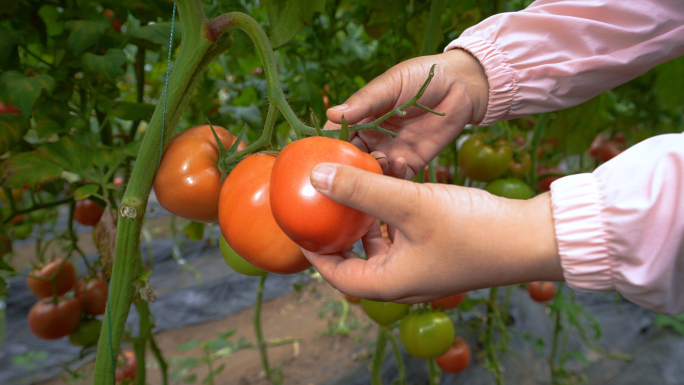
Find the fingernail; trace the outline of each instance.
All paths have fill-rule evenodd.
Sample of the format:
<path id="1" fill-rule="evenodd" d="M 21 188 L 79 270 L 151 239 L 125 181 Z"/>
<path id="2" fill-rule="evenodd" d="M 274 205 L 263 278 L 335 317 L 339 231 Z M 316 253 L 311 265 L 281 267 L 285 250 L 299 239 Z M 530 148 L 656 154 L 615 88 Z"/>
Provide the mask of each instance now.
<path id="1" fill-rule="evenodd" d="M 336 167 L 330 164 L 326 163 L 322 163 L 315 166 L 310 175 L 310 179 L 313 186 L 319 191 L 327 191 L 331 188 L 336 171 Z"/>
<path id="2" fill-rule="evenodd" d="M 329 108 L 332 110 L 338 111 L 341 112 L 348 110 L 350 108 L 349 105 L 345 104 L 340 105 Z"/>

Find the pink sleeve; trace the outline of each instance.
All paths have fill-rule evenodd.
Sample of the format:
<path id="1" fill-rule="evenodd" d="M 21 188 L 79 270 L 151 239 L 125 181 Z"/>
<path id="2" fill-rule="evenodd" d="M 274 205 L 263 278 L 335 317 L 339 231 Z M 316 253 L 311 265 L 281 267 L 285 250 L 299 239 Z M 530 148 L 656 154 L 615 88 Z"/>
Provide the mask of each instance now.
<path id="1" fill-rule="evenodd" d="M 684 6 L 681 0 L 538 0 L 522 11 L 495 15 L 466 30 L 459 38 L 451 42 L 445 49 L 461 48 L 470 52 L 482 63 L 488 77 L 490 89 L 487 113 L 480 125 L 487 126 L 497 122 L 531 114 L 559 110 L 579 104 L 603 92 L 632 79 L 659 64 L 684 54 Z"/>
<path id="2" fill-rule="evenodd" d="M 627 299 L 645 308 L 668 314 L 684 313 L 684 134 L 667 134 L 651 138 L 634 146 L 596 169 L 593 173 L 572 175 L 555 181 L 551 186 L 551 195 L 556 237 L 565 278 L 571 288 L 586 291 L 618 291 Z"/>

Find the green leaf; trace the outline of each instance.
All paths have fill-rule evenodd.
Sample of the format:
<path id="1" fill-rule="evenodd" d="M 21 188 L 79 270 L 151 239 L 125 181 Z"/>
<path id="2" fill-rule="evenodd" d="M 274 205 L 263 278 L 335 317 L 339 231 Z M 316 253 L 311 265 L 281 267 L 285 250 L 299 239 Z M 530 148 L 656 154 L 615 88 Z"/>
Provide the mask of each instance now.
<path id="1" fill-rule="evenodd" d="M 204 235 L 204 225 L 205 224 L 193 221 L 186 223 L 183 228 L 183 232 L 186 236 L 186 237 L 192 241 L 199 241 L 203 239 Z"/>
<path id="2" fill-rule="evenodd" d="M 29 77 L 17 71 L 5 71 L 0 77 L 0 93 L 1 99 L 14 105 L 21 110 L 26 117 L 30 116 L 33 107 L 36 101 L 40 96 L 43 90 L 50 92 L 54 89 L 55 85 L 54 79 L 47 75 L 40 75 L 33 77 Z"/>
<path id="3" fill-rule="evenodd" d="M 91 53 L 87 53 L 83 55 L 82 63 L 85 70 L 92 73 L 110 83 L 115 83 L 117 77 L 124 74 L 125 70 L 123 66 L 126 62 L 126 58 L 124 52 L 118 49 L 109 49 L 105 55 L 96 55 Z"/>
<path id="4" fill-rule="evenodd" d="M 28 131 L 30 127 L 29 119 L 20 114 L 0 114 L 0 156 L 11 149 L 13 145 L 20 141 Z"/>
<path id="5" fill-rule="evenodd" d="M 235 328 L 226 332 L 220 333 L 218 336 L 218 338 L 223 339 L 227 339 L 236 334 L 238 329 L 236 328 Z"/>
<path id="6" fill-rule="evenodd" d="M 149 120 L 155 110 L 156 106 L 152 104 L 128 102 L 119 102 L 114 105 L 110 111 L 110 116 L 125 120 L 135 121 L 140 120 Z"/>
<path id="7" fill-rule="evenodd" d="M 107 19 L 103 17 L 102 20 L 95 21 L 79 20 L 66 22 L 66 27 L 72 30 L 67 41 L 69 46 L 73 52 L 77 55 L 81 54 L 96 44 L 110 25 Z"/>
<path id="8" fill-rule="evenodd" d="M 5 280 L 1 275 L 0 277 L 0 298 L 5 298 L 7 295 L 9 290 L 7 284 Z"/>
<path id="9" fill-rule="evenodd" d="M 87 184 L 89 185 L 85 185 L 78 188 L 74 191 L 74 199 L 78 201 L 78 200 L 82 200 L 86 199 L 92 195 L 97 193 L 99 189 L 99 186 L 94 184 Z"/>
<path id="10" fill-rule="evenodd" d="M 170 41 L 171 27 L 171 21 L 154 24 L 146 25 L 138 27 L 132 27 L 127 30 L 127 33 L 132 36 L 162 46 L 168 46 Z M 174 26 L 174 40 L 179 41 L 182 35 L 181 30 L 181 25 L 177 20 Z"/>
<path id="11" fill-rule="evenodd" d="M 2 256 L 0 256 L 0 270 L 3 270 L 13 272 L 16 270 L 2 259 Z M 2 289 L 3 283 L 5 282 L 0 282 L 0 290 Z M 2 295 L 0 295 L 0 298 L 2 298 Z M 0 275 L 0 279 L 2 278 Z"/>
<path id="12" fill-rule="evenodd" d="M 43 20 L 46 26 L 46 31 L 48 36 L 56 36 L 60 35 L 63 31 L 64 27 L 64 23 L 59 20 L 60 16 L 60 13 L 57 7 L 53 5 L 44 5 L 39 9 L 38 14 Z"/>
<path id="13" fill-rule="evenodd" d="M 654 90 L 662 107 L 666 109 L 674 108 L 684 104 L 684 93 L 681 91 L 684 90 L 684 57 L 680 57 L 655 67 L 656 79 L 654 86 Z"/>
<path id="14" fill-rule="evenodd" d="M 88 148 L 68 137 L 62 137 L 59 141 L 45 144 L 33 151 L 18 154 L 10 158 L 0 166 L 0 181 L 11 188 L 18 188 L 26 184 L 33 190 L 39 185 L 58 179 L 66 171 L 77 173 L 92 168 L 93 160 L 92 152 Z"/>
<path id="15" fill-rule="evenodd" d="M 20 33 L 0 26 L 0 35 L 3 38 L 0 38 L 0 68 L 4 68 L 9 60 L 16 45 L 20 37 Z"/>
<path id="16" fill-rule="evenodd" d="M 598 133 L 608 127 L 614 119 L 610 112 L 615 109 L 615 101 L 610 92 L 606 92 L 580 105 L 557 112 L 554 119 L 550 121 L 547 130 L 548 135 L 558 140 L 558 149 L 565 152 L 568 155 L 580 154 L 588 150 L 592 142 Z"/>
<path id="17" fill-rule="evenodd" d="M 200 345 L 200 342 L 195 340 L 191 340 L 193 341 L 189 341 L 181 345 L 177 348 L 177 350 L 182 352 L 184 351 L 188 351 L 194 349 Z"/>
<path id="18" fill-rule="evenodd" d="M 302 0 L 298 1 L 276 0 L 267 0 L 260 2 L 267 10 L 270 27 L 270 38 L 273 48 L 277 48 L 285 44 L 299 32 L 304 26 L 308 25 L 311 19 L 316 12 L 324 12 L 325 8 L 325 0 Z"/>

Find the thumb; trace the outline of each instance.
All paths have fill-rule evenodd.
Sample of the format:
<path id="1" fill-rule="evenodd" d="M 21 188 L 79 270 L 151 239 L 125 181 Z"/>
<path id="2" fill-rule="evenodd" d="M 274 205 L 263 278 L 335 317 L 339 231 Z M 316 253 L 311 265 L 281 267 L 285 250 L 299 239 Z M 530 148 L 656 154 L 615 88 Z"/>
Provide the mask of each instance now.
<path id="1" fill-rule="evenodd" d="M 404 225 L 411 222 L 418 212 L 417 201 L 419 186 L 415 183 L 362 170 L 351 166 L 333 163 L 321 163 L 314 167 L 310 175 L 311 182 L 315 189 L 325 196 L 337 202 L 363 212 L 403 230 Z"/>
<path id="2" fill-rule="evenodd" d="M 326 111 L 327 118 L 334 123 L 340 124 L 343 115 L 349 124 L 356 124 L 366 118 L 380 116 L 395 107 L 402 89 L 401 76 L 396 76 L 395 71 L 390 70 L 381 75 L 359 90 L 346 100 L 344 104 L 332 107 Z"/>

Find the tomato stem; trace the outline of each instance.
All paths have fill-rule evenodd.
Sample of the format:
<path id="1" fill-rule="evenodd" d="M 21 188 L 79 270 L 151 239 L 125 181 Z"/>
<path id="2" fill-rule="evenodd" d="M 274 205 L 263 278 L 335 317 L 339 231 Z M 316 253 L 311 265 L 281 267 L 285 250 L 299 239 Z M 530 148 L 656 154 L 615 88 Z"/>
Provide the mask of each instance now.
<path id="1" fill-rule="evenodd" d="M 399 385 L 406 385 L 406 381 L 405 366 L 403 360 L 402 353 L 395 335 L 389 330 L 386 334 L 392 346 L 396 361 L 398 370 L 399 378 Z"/>
<path id="2" fill-rule="evenodd" d="M 257 291 L 257 296 L 253 321 L 258 348 L 262 364 L 266 377 L 270 379 L 272 375 L 268 359 L 267 344 L 264 340 L 261 322 L 261 313 L 263 298 L 264 283 L 268 275 L 265 275 L 260 278 Z"/>
<path id="3" fill-rule="evenodd" d="M 429 359 L 427 360 L 428 372 L 428 383 L 432 385 L 438 385 L 440 384 L 441 374 L 441 370 L 437 367 L 435 359 Z"/>
<path id="4" fill-rule="evenodd" d="M 376 345 L 371 364 L 371 385 L 382 385 L 381 369 L 384 361 L 388 330 L 386 326 L 378 325 L 378 334 L 376 342 Z"/>

